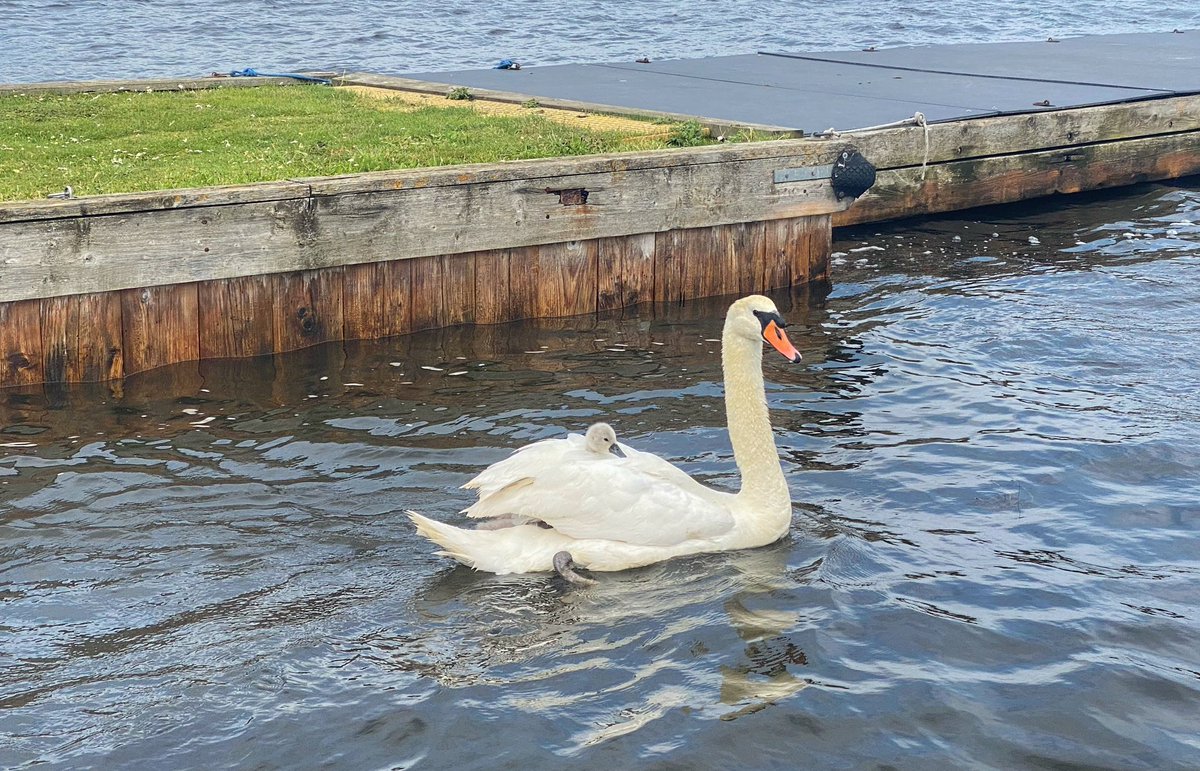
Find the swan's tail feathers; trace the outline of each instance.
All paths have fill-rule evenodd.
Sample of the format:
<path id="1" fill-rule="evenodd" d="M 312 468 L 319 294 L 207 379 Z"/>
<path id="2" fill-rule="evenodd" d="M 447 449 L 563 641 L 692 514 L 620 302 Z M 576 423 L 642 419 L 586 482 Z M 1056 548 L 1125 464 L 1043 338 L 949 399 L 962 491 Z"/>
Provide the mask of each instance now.
<path id="1" fill-rule="evenodd" d="M 469 556 L 475 539 L 473 531 L 463 529 L 430 519 L 414 511 L 405 511 L 416 527 L 416 532 L 442 548 L 437 553 L 454 559 L 472 568 L 476 568 L 476 560 Z"/>

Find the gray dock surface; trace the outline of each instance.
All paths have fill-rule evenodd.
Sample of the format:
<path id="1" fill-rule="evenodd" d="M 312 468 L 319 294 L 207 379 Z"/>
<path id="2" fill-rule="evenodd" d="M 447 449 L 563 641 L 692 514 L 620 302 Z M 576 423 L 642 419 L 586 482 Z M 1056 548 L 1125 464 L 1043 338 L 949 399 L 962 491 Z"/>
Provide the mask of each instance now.
<path id="1" fill-rule="evenodd" d="M 658 62 L 559 65 L 508 70 L 473 70 L 403 73 L 405 77 L 424 82 L 508 92 L 534 98 L 569 100 L 620 110 L 665 112 L 735 123 L 766 125 L 808 133 L 863 128 L 910 118 L 920 111 L 930 123 L 977 117 L 1097 105 L 1200 92 L 1200 29 L 1173 33 L 1102 35 L 1052 41 L 891 48 L 874 51 L 774 52 Z"/>

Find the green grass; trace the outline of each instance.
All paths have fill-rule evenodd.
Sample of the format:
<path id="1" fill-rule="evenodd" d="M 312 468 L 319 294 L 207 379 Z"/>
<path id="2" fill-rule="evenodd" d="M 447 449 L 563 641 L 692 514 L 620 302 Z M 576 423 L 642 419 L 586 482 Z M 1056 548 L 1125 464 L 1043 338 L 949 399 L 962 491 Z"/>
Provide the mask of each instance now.
<path id="1" fill-rule="evenodd" d="M 617 132 L 596 132 L 557 123 L 533 113 L 516 117 L 484 116 L 469 108 L 450 106 L 407 111 L 383 109 L 371 100 L 332 88 L 291 86 L 219 89 L 188 92 L 0 96 L 0 200 L 39 199 L 71 185 L 77 196 L 244 183 L 383 170 L 659 148 L 667 146 L 665 139 L 633 139 Z"/>

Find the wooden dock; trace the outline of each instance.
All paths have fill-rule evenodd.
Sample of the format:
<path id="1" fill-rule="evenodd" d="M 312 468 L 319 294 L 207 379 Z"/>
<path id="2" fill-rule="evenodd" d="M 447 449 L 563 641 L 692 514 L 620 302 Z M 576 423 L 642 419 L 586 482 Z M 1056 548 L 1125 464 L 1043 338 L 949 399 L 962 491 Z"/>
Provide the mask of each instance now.
<path id="1" fill-rule="evenodd" d="M 0 387 L 107 380 L 183 361 L 271 354 L 336 340 L 385 337 L 438 327 L 571 315 L 828 281 L 831 227 L 938 212 L 1200 173 L 1200 73 L 1192 93 L 1132 85 L 1071 85 L 1070 93 L 1102 97 L 1100 102 L 981 113 L 905 125 L 747 144 L 293 180 L 245 186 L 0 204 Z M 836 196 L 829 181 L 831 165 L 852 145 L 879 169 L 876 185 L 858 200 Z M 341 82 L 417 90 L 443 86 L 411 78 L 355 74 Z M 695 112 L 717 128 L 768 124 Z M 522 91 L 479 94 L 525 100 Z"/>

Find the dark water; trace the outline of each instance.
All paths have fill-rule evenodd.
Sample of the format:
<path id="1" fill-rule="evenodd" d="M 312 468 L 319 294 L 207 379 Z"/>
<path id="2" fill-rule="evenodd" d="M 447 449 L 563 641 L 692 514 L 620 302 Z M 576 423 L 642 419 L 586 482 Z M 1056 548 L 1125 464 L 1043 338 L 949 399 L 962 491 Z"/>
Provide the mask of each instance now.
<path id="1" fill-rule="evenodd" d="M 0 392 L 0 767 L 253 768 L 867 768 L 1200 767 L 1200 183 L 1194 181 L 843 233 L 832 295 L 780 299 L 806 361 L 797 367 L 768 357 L 769 396 L 779 448 L 797 507 L 789 538 L 759 551 L 697 557 L 603 577 L 597 587 L 574 591 L 545 576 L 490 577 L 452 566 L 411 533 L 403 508 L 454 520 L 468 498 L 456 486 L 519 444 L 606 419 L 634 446 L 662 454 L 717 487 L 736 482 L 723 420 L 717 348 L 724 301 L 702 302 L 627 319 L 583 319 L 431 333 L 258 360 L 175 367 L 109 387 Z"/>
<path id="2" fill-rule="evenodd" d="M 507 57 L 531 66 L 575 62 L 629 61 L 644 56 L 659 59 L 751 53 L 758 50 L 812 51 L 883 46 L 1021 40 L 1120 32 L 1158 32 L 1200 27 L 1200 6 L 1193 0 L 1079 0 L 1064 4 L 1029 0 L 946 0 L 936 3 L 889 0 L 854 2 L 798 3 L 626 0 L 566 3 L 556 0 L 512 0 L 506 2 L 387 0 L 379 2 L 236 2 L 232 0 L 0 0 L 0 82 L 17 82 L 191 75 L 253 67 L 263 71 L 313 69 L 409 72 L 491 66 Z"/>

